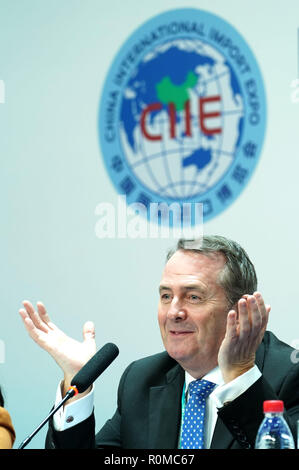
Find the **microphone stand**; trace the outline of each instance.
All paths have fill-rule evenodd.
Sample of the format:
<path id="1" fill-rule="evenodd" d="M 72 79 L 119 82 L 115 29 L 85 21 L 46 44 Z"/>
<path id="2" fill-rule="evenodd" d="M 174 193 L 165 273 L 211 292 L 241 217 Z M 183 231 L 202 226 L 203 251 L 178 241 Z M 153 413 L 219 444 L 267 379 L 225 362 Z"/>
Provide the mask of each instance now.
<path id="1" fill-rule="evenodd" d="M 74 387 L 70 387 L 65 396 L 59 404 L 55 407 L 52 410 L 49 414 L 40 424 L 21 444 L 18 448 L 18 449 L 22 449 L 29 444 L 30 441 L 49 420 L 63 405 L 66 401 L 78 393 L 78 390 Z"/>

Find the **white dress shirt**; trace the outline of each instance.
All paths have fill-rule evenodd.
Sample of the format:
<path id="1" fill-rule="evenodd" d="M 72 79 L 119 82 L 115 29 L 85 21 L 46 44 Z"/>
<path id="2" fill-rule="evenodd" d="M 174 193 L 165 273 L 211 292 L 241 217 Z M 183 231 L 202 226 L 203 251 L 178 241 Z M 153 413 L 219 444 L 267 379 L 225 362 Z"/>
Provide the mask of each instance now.
<path id="1" fill-rule="evenodd" d="M 54 414 L 53 419 L 54 428 L 58 431 L 62 431 L 67 429 L 75 425 L 88 418 L 92 414 L 94 405 L 94 385 L 91 390 L 88 394 L 81 398 L 62 407 Z M 61 387 L 61 382 L 57 388 L 55 406 L 62 400 Z"/>
<path id="2" fill-rule="evenodd" d="M 225 403 L 229 402 L 235 399 L 243 393 L 261 377 L 261 373 L 256 365 L 245 373 L 230 382 L 225 384 L 220 370 L 218 366 L 201 378 L 217 384 L 213 391 L 208 397 L 206 403 L 204 433 L 204 440 L 205 448 L 210 448 L 211 442 L 215 427 L 218 415 L 217 412 L 218 408 L 223 407 Z M 189 382 L 196 380 L 187 372 L 185 372 L 185 389 L 187 394 L 188 392 Z"/>
<path id="3" fill-rule="evenodd" d="M 217 385 L 206 401 L 205 423 L 205 448 L 209 448 L 211 443 L 212 438 L 217 419 L 217 409 L 222 407 L 225 403 L 233 400 L 243 393 L 260 378 L 261 373 L 256 365 L 245 373 L 228 383 L 224 383 L 220 369 L 217 367 L 201 378 L 210 381 Z M 86 419 L 92 414 L 94 405 L 94 386 L 89 394 L 80 399 L 73 402 L 58 410 L 53 417 L 54 426 L 57 431 L 63 431 L 77 424 Z M 195 379 L 187 372 L 185 372 L 185 382 L 186 398 L 188 394 L 189 383 Z M 61 384 L 58 385 L 56 396 L 56 405 L 62 400 L 61 389 Z"/>

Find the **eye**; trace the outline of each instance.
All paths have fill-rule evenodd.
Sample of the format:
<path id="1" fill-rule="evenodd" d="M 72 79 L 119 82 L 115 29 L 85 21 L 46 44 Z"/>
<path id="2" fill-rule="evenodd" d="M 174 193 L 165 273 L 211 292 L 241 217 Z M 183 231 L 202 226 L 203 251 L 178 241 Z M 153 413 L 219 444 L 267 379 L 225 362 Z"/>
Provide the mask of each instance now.
<path id="1" fill-rule="evenodd" d="M 200 296 L 196 294 L 189 293 L 187 297 L 188 300 L 192 303 L 197 303 L 201 301 L 202 300 Z"/>
<path id="2" fill-rule="evenodd" d="M 162 293 L 160 296 L 161 301 L 164 303 L 168 303 L 170 302 L 172 297 L 171 298 L 171 294 L 167 293 Z"/>

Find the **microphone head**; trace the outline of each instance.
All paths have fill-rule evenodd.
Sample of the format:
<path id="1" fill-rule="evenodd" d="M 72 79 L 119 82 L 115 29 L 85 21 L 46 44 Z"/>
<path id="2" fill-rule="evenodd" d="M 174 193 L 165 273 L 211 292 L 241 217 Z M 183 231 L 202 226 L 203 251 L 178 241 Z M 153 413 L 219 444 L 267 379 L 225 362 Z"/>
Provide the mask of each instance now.
<path id="1" fill-rule="evenodd" d="M 76 387 L 79 393 L 83 392 L 88 389 L 92 384 L 99 376 L 113 361 L 117 357 L 119 353 L 119 349 L 115 344 L 111 343 L 107 343 L 85 364 L 73 378 L 71 382 L 71 385 Z"/>

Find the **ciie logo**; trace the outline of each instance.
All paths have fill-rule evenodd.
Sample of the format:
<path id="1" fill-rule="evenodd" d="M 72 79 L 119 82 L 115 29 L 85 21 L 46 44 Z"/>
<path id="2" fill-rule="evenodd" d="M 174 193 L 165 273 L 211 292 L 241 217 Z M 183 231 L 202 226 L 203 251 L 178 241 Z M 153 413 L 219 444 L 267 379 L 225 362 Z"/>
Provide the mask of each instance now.
<path id="1" fill-rule="evenodd" d="M 5 102 L 5 84 L 3 80 L 0 80 L 0 104 L 4 104 Z"/>
<path id="2" fill-rule="evenodd" d="M 130 36 L 115 58 L 107 75 L 101 99 L 98 126 L 101 148 L 107 171 L 119 195 L 125 196 L 127 204 L 139 203 L 147 208 L 146 215 L 149 221 L 152 204 L 164 203 L 170 207 L 172 203 L 185 204 L 202 204 L 204 222 L 218 215 L 232 204 L 246 186 L 258 162 L 265 133 L 266 105 L 263 81 L 256 61 L 246 42 L 234 28 L 222 19 L 212 14 L 196 9 L 180 9 L 166 12 L 148 21 Z M 189 210 L 191 225 L 197 225 L 193 211 Z M 165 223 L 162 211 L 157 219 L 159 224 Z"/>

